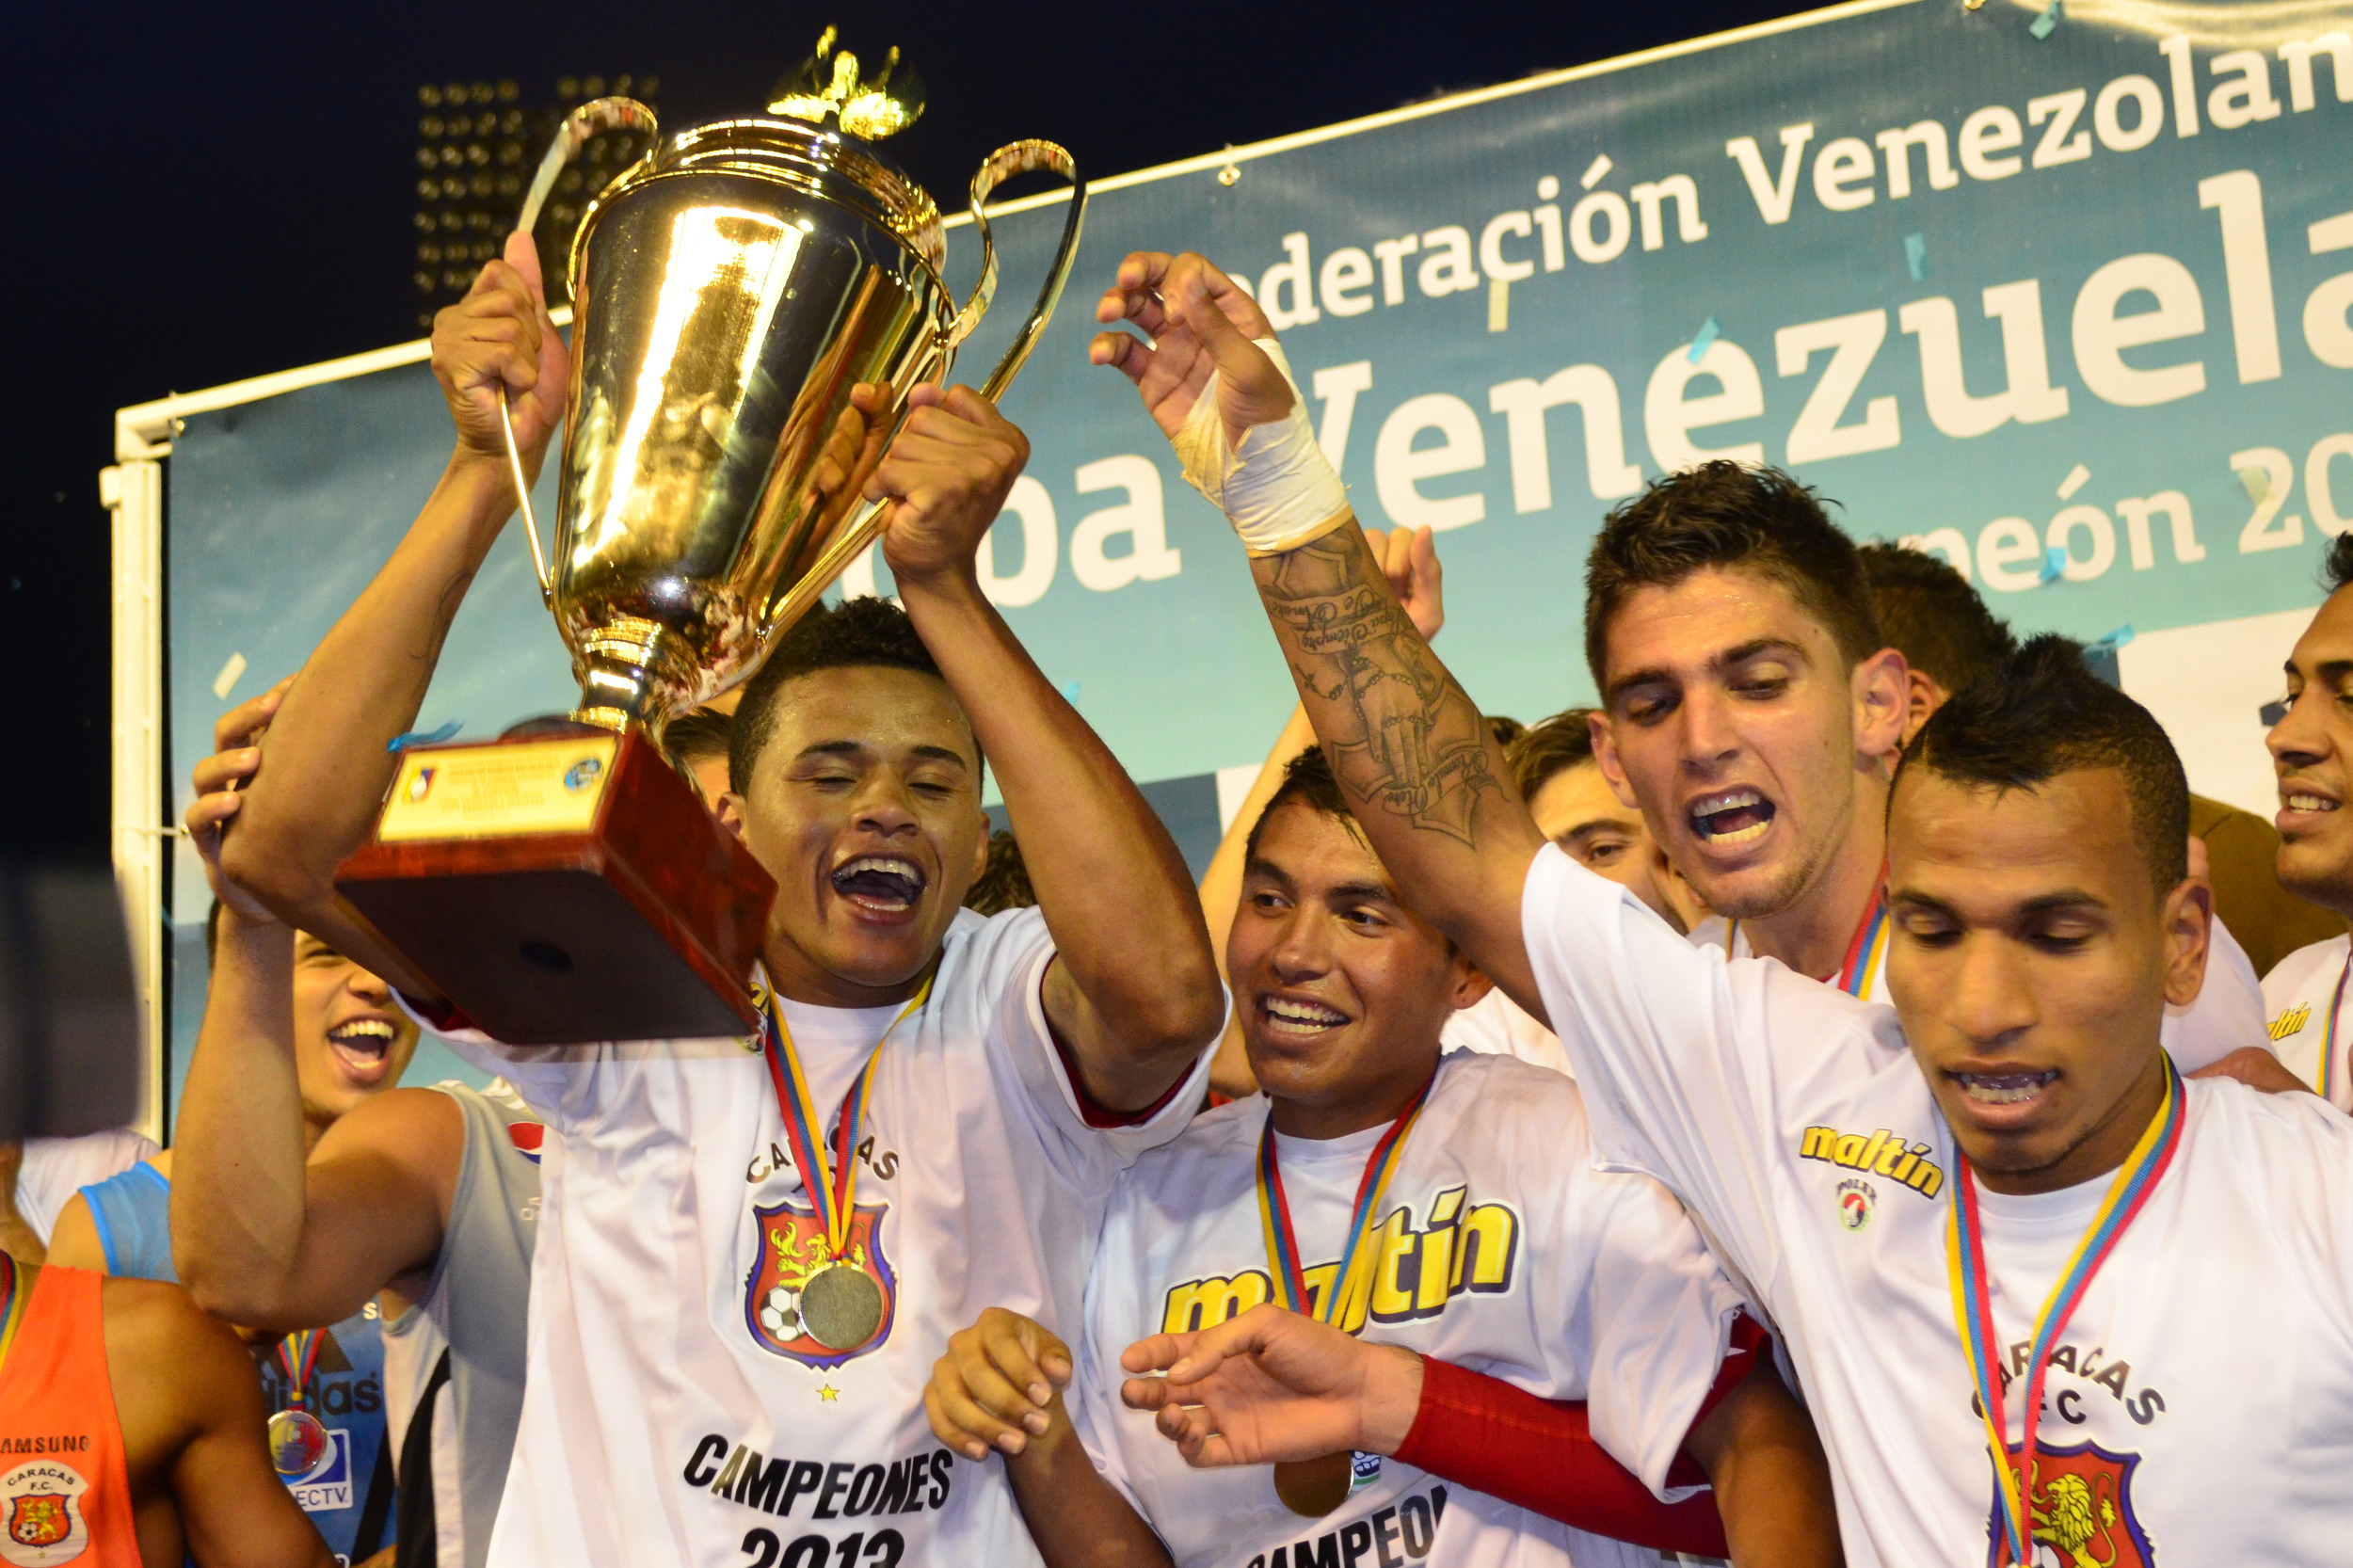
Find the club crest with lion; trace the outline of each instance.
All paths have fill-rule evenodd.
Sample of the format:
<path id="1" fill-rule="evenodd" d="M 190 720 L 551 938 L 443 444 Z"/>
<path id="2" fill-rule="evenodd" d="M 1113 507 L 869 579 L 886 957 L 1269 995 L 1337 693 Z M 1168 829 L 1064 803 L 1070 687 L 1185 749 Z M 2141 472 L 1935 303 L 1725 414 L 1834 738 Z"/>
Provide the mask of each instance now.
<path id="1" fill-rule="evenodd" d="M 760 1252 L 746 1282 L 745 1319 L 752 1337 L 762 1349 L 816 1369 L 833 1368 L 879 1348 L 888 1339 L 896 1313 L 896 1276 L 882 1245 L 882 1222 L 888 1204 L 855 1205 L 846 1252 L 838 1258 L 830 1255 L 824 1224 L 812 1211 L 790 1203 L 753 1208 Z"/>
<path id="2" fill-rule="evenodd" d="M 2131 1495 L 2132 1478 L 2141 1457 L 2137 1454 L 2117 1455 L 2089 1442 L 2071 1448 L 2042 1448 L 2026 1492 L 2034 1562 L 2024 1568 L 2156 1568 L 2156 1553 L 2135 1515 Z M 2010 1558 L 2000 1524 L 1998 1499 L 1989 1518 L 1989 1568 L 2010 1568 Z M 2019 1449 L 2011 1448 L 2011 1463 L 2019 1463 Z"/>

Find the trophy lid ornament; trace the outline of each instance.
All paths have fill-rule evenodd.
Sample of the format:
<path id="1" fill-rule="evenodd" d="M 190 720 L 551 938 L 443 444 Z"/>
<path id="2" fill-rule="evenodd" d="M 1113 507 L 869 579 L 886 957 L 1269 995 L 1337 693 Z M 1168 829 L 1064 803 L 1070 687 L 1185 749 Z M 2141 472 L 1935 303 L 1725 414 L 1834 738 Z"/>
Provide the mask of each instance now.
<path id="1" fill-rule="evenodd" d="M 894 45 L 887 52 L 880 72 L 870 79 L 861 78 L 861 63 L 855 54 L 836 47 L 839 28 L 829 24 L 818 40 L 813 55 L 772 88 L 768 111 L 822 125 L 831 117 L 845 133 L 869 141 L 883 139 L 909 127 L 921 114 L 927 104 L 923 84 Z"/>

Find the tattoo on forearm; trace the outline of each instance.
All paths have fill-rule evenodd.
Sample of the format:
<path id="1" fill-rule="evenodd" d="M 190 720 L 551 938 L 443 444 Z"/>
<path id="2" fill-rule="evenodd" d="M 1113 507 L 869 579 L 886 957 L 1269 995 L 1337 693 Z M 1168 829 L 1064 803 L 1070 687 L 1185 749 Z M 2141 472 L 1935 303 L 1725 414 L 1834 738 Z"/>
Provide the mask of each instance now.
<path id="1" fill-rule="evenodd" d="M 1475 705 L 1437 661 L 1390 594 L 1383 572 L 1356 528 L 1347 527 L 1288 554 L 1256 560 L 1253 570 L 1337 776 L 1359 808 L 1373 808 L 1474 845 L 1475 815 L 1482 794 L 1509 794 L 1490 765 L 1484 724 Z"/>

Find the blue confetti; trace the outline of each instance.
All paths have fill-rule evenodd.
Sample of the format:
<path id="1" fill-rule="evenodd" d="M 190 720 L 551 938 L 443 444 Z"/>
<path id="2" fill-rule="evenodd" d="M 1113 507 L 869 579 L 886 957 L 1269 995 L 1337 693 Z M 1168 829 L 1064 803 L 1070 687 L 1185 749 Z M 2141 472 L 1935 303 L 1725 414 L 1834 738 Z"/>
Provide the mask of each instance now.
<path id="1" fill-rule="evenodd" d="M 2030 25 L 2029 32 L 2037 40 L 2046 39 L 2057 28 L 2063 15 L 2061 0 L 2051 0 Z"/>
<path id="2" fill-rule="evenodd" d="M 462 721 L 451 721 L 432 730 L 408 732 L 394 737 L 387 744 L 387 752 L 398 753 L 412 746 L 440 744 L 455 737 L 462 728 Z"/>
<path id="3" fill-rule="evenodd" d="M 1904 244 L 1908 266 L 1912 280 L 1915 281 L 1923 280 L 1925 276 L 1926 245 L 1923 234 L 1913 233 L 1906 236 Z"/>
<path id="4" fill-rule="evenodd" d="M 2120 648 L 2133 641 L 2136 635 L 2134 628 L 2127 623 L 2105 634 L 2091 646 L 2112 649 Z"/>
<path id="5" fill-rule="evenodd" d="M 1687 353 L 1687 360 L 1693 364 L 1701 362 L 1709 348 L 1721 334 L 1721 327 L 1716 318 L 1711 315 L 1703 324 L 1696 334 Z"/>
<path id="6" fill-rule="evenodd" d="M 2067 551 L 2059 547 L 2052 547 L 2047 550 L 2040 575 L 2040 581 L 2047 583 L 2058 578 L 2062 575 L 2070 558 Z"/>

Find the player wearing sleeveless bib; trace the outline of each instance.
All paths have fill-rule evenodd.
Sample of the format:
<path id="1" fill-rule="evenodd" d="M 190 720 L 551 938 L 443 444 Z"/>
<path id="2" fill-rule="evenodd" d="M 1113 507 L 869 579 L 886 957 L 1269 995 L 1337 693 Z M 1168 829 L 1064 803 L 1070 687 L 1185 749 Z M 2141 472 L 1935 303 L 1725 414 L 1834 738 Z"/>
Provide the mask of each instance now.
<path id="1" fill-rule="evenodd" d="M 271 1468 L 264 1438 L 264 1410 L 248 1360 L 232 1332 L 196 1310 L 177 1287 L 101 1275 L 57 1265 L 20 1266 L 0 1256 L 0 1562 L 24 1568 L 178 1568 L 185 1557 L 201 1568 L 328 1568 L 333 1559 Z"/>
<path id="2" fill-rule="evenodd" d="M 999 1299 L 1074 1322 L 1110 1178 L 1139 1151 L 1176 1134 L 1197 1097 L 1225 1003 L 1183 859 L 1119 764 L 1039 672 L 981 591 L 974 557 L 1027 456 L 1026 438 L 968 389 L 920 388 L 890 443 L 844 444 L 859 465 L 828 482 L 888 503 L 882 546 L 905 608 L 865 598 L 811 615 L 782 634 L 738 707 L 721 818 L 778 882 L 762 959 L 772 992 L 760 1036 L 508 1050 L 482 1039 L 336 906 L 333 868 L 366 835 L 390 777 L 386 744 L 416 715 L 450 616 L 512 505 L 501 388 L 528 469 L 536 467 L 558 413 L 567 351 L 545 313 L 528 237 L 520 237 L 436 327 L 434 362 L 460 432 L 451 467 L 402 545 L 316 650 L 277 712 L 220 852 L 225 875 L 301 928 L 330 931 L 397 971 L 420 1013 L 508 1078 L 551 1128 L 530 1311 L 529 1367 L 516 1454 L 488 1549 L 490 1563 L 691 1564 L 697 1568 L 1033 1560 L 1035 1555 L 1000 1475 L 972 1469 L 927 1435 L 920 1390 L 949 1333 Z M 957 909 L 986 855 L 983 750 L 993 762 L 1040 906 L 983 921 Z M 882 416 L 880 391 L 857 388 L 853 423 Z"/>

